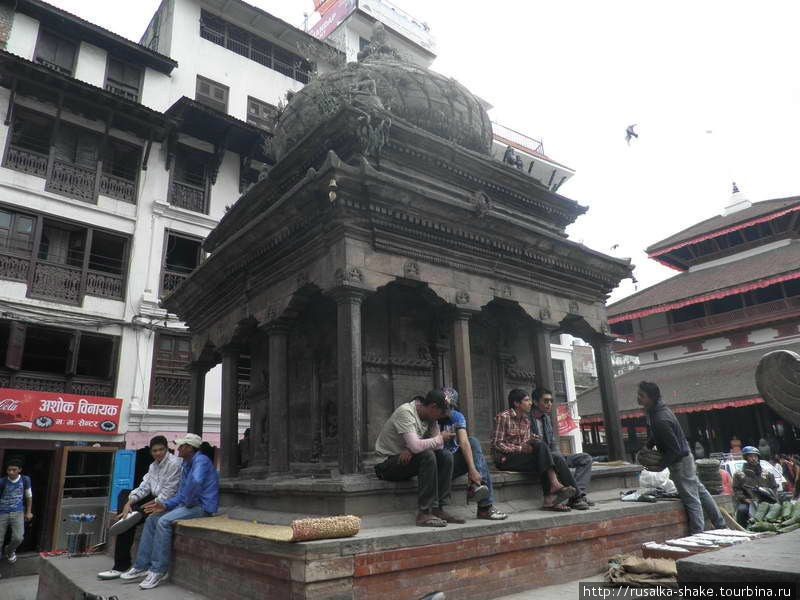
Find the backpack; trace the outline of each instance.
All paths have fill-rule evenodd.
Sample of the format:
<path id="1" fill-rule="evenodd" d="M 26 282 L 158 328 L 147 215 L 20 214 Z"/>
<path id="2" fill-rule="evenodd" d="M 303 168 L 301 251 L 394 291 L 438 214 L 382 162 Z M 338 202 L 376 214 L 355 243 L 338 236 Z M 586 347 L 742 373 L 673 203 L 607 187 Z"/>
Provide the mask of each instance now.
<path id="1" fill-rule="evenodd" d="M 29 476 L 22 474 L 23 486 L 23 491 L 31 490 L 31 481 Z M 4 493 L 7 480 L 7 477 L 2 477 L 0 480 L 0 497 L 1 499 Z"/>

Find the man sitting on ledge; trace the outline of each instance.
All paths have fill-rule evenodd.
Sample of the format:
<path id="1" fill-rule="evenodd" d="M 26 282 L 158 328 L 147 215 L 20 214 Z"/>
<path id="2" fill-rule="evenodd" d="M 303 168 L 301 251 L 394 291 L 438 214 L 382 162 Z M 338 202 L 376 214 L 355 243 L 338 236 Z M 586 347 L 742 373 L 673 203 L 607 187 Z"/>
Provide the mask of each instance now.
<path id="1" fill-rule="evenodd" d="M 449 413 L 445 396 L 442 391 L 432 390 L 423 398 L 419 396 L 397 408 L 383 426 L 375 445 L 376 454 L 386 459 L 375 467 L 377 477 L 387 481 L 403 481 L 418 476 L 418 511 L 416 525 L 426 527 L 444 527 L 449 523 L 465 523 L 464 519 L 448 514 L 444 508 L 450 498 L 453 467 L 453 454 L 443 448 L 445 443 L 454 437 L 453 433 L 441 432 L 437 420 L 447 417 Z"/>
<path id="2" fill-rule="evenodd" d="M 564 504 L 576 496 L 576 488 L 570 485 L 565 486 L 560 481 L 571 482 L 572 476 L 562 456 L 552 455 L 548 446 L 542 442 L 541 437 L 532 433 L 529 415 L 532 407 L 531 397 L 523 390 L 514 388 L 508 394 L 509 409 L 497 415 L 494 435 L 492 444 L 497 468 L 501 470 L 535 473 L 540 476 L 544 497 L 543 510 L 559 512 L 568 512 L 572 509 Z"/>

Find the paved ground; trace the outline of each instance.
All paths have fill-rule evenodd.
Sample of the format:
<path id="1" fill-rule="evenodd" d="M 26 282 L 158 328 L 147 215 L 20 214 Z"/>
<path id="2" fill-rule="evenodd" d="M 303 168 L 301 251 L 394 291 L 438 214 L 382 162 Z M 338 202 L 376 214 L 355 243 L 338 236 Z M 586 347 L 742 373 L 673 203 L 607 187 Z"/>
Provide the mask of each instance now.
<path id="1" fill-rule="evenodd" d="M 497 600 L 573 600 L 578 598 L 578 586 L 580 582 L 600 582 L 604 580 L 602 573 L 598 575 L 584 578 L 578 581 L 578 580 L 562 584 L 558 584 L 503 597 Z"/>
<path id="2" fill-rule="evenodd" d="M 36 600 L 38 584 L 38 574 L 32 576 L 14 577 L 0 580 L 0 600 Z"/>

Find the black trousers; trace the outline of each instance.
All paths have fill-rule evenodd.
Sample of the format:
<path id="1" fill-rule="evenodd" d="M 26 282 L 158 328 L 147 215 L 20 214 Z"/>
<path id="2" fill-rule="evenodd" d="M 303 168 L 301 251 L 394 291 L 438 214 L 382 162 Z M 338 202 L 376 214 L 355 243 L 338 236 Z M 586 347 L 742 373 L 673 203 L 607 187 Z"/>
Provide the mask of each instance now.
<path id="1" fill-rule="evenodd" d="M 132 564 L 131 552 L 135 536 L 136 529 L 144 523 L 146 519 L 144 519 L 136 526 L 132 527 L 127 531 L 117 536 L 115 541 L 114 560 L 114 565 L 112 569 L 123 572 L 131 568 Z M 130 494 L 131 490 L 121 490 L 118 496 L 118 509 L 121 510 L 127 502 Z M 154 500 L 154 496 L 148 495 L 132 505 L 132 510 L 137 510 L 141 511 L 144 504 Z"/>
<path id="2" fill-rule="evenodd" d="M 407 464 L 400 464 L 397 456 L 392 456 L 375 466 L 377 477 L 387 481 L 405 481 L 417 475 L 418 481 L 418 503 L 420 511 L 428 511 L 444 507 L 450 501 L 453 467 L 453 454 L 446 450 L 427 450 L 413 456 Z"/>
<path id="3" fill-rule="evenodd" d="M 549 495 L 551 486 L 547 472 L 550 468 L 554 469 L 558 479 L 563 485 L 577 488 L 575 480 L 563 456 L 559 453 L 552 453 L 546 444 L 540 443 L 534 448 L 534 452 L 530 454 L 513 454 L 501 455 L 495 464 L 499 470 L 535 473 L 539 475 L 544 496 Z"/>

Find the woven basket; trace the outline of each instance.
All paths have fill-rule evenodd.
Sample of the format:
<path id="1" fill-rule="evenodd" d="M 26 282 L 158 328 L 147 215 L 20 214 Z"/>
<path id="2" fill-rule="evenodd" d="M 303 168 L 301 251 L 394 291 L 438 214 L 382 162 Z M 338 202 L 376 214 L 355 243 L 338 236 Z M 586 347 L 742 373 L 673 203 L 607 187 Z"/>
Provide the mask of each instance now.
<path id="1" fill-rule="evenodd" d="M 304 541 L 348 537 L 355 536 L 359 532 L 361 525 L 361 519 L 356 516 L 336 516 L 338 517 L 313 518 L 297 520 L 293 521 L 291 525 L 293 533 L 292 541 Z"/>

